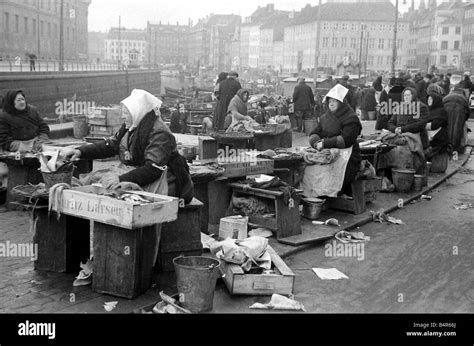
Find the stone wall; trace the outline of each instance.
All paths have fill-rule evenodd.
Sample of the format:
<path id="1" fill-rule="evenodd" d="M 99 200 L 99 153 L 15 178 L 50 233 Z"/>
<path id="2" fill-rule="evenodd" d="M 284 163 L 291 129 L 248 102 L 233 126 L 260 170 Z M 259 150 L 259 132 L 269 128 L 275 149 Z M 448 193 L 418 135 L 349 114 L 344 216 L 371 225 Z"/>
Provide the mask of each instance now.
<path id="1" fill-rule="evenodd" d="M 22 73 L 10 73 L 2 74 L 0 78 L 0 98 L 10 89 L 22 89 L 25 93 L 28 102 L 37 107 L 42 117 L 57 118 L 59 109 L 73 106 L 76 111 L 85 105 L 107 106 L 113 104 L 118 104 L 123 99 L 128 96 L 133 89 L 143 89 L 155 95 L 160 95 L 161 79 L 159 71 L 153 70 L 141 70 L 139 71 L 89 72 L 79 72 L 57 73 L 52 72 Z"/>

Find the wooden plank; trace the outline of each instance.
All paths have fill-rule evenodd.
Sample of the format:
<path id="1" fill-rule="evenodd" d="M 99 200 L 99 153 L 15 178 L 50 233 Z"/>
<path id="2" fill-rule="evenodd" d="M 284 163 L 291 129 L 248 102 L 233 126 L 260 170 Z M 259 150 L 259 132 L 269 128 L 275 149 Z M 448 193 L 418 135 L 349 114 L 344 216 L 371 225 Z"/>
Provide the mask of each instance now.
<path id="1" fill-rule="evenodd" d="M 334 227 L 323 225 L 314 225 L 310 224 L 308 225 L 304 224 L 302 227 L 302 232 L 300 235 L 296 235 L 278 239 L 278 242 L 289 245 L 296 246 L 319 242 L 331 238 L 336 234 L 338 230 L 335 230 Z"/>
<path id="2" fill-rule="evenodd" d="M 278 231 L 278 224 L 276 216 L 272 217 L 265 217 L 262 215 L 250 215 L 249 218 L 249 222 L 252 223 L 256 224 L 262 227 L 268 228 L 273 231 Z"/>
<path id="3" fill-rule="evenodd" d="M 289 205 L 286 205 L 282 197 L 275 200 L 275 204 L 276 212 L 276 218 L 278 227 L 277 230 L 277 239 L 284 238 L 289 236 L 301 234 L 301 219 L 299 211 L 299 202 L 300 198 L 296 197 L 293 202 L 293 206 Z"/>
<path id="4" fill-rule="evenodd" d="M 199 137 L 199 155 L 200 159 L 210 159 L 217 158 L 217 142 L 214 138 L 210 137 Z"/>
<path id="5" fill-rule="evenodd" d="M 295 276 L 295 275 L 291 270 L 271 246 L 268 246 L 267 249 L 271 257 L 271 259 L 274 264 L 278 269 L 282 275 Z"/>

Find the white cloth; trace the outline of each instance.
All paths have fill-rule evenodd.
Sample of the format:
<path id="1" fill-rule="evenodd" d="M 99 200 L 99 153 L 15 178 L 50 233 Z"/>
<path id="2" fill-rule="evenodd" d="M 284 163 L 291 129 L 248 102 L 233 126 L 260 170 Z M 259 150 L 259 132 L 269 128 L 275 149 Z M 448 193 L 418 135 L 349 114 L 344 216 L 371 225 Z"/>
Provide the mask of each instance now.
<path id="1" fill-rule="evenodd" d="M 322 196 L 337 197 L 337 193 L 342 189 L 344 178 L 346 168 L 352 152 L 352 146 L 349 148 L 339 149 L 339 154 L 336 160 L 330 164 L 322 165 L 317 164 L 306 166 L 304 172 L 303 178 L 298 187 L 303 190 L 306 197 L 313 198 Z"/>
<path id="2" fill-rule="evenodd" d="M 121 101 L 121 105 L 125 106 L 129 111 L 132 116 L 133 121 L 129 131 L 137 127 L 140 122 L 147 113 L 154 109 L 158 111 L 163 102 L 153 95 L 148 92 L 144 90 L 138 89 L 134 89 L 128 97 Z"/>
<path id="3" fill-rule="evenodd" d="M 341 102 L 343 102 L 343 101 L 345 97 L 348 92 L 348 89 L 340 84 L 336 84 L 332 89 L 330 89 L 328 93 L 324 96 L 323 101 L 324 102 L 326 102 L 326 98 L 330 97 L 331 98 L 335 99 Z"/>

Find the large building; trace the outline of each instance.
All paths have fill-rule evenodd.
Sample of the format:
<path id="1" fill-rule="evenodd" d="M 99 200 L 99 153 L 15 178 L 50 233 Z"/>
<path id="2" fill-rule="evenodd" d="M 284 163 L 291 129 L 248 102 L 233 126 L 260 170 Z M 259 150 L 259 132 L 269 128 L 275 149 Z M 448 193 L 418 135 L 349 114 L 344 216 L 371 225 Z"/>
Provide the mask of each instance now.
<path id="1" fill-rule="evenodd" d="M 147 61 L 147 34 L 146 30 L 132 29 L 122 28 L 111 28 L 105 41 L 104 53 L 106 62 L 120 62 L 124 63 L 128 62 L 132 65 L 141 64 Z"/>
<path id="2" fill-rule="evenodd" d="M 389 0 L 372 1 L 368 0 L 360 0 L 355 2 L 330 2 L 322 4 L 321 8 L 320 39 L 319 47 L 318 68 L 331 68 L 337 71 L 343 71 L 351 66 L 376 71 L 391 71 L 394 29 L 395 7 Z M 299 12 L 294 13 L 288 25 L 284 28 L 283 65 L 283 72 L 295 73 L 303 70 L 310 71 L 315 67 L 315 58 L 317 31 L 318 6 L 312 7 L 308 5 Z M 409 33 L 409 22 L 399 16 L 398 20 L 396 69 L 404 69 L 407 64 L 407 53 Z"/>
<path id="3" fill-rule="evenodd" d="M 270 16 L 266 22 L 260 27 L 260 47 L 258 63 L 258 67 L 261 69 L 266 69 L 270 68 L 277 71 L 281 70 L 283 62 L 283 46 L 284 28 L 289 19 L 289 12 L 284 12 L 280 13 L 276 13 Z"/>
<path id="4" fill-rule="evenodd" d="M 146 39 L 148 43 L 148 62 L 153 65 L 166 64 L 179 64 L 186 65 L 188 62 L 189 39 L 190 25 L 169 24 L 155 23 L 147 22 L 147 37 Z"/>
<path id="5" fill-rule="evenodd" d="M 474 2 L 464 4 L 464 16 L 462 32 L 462 42 L 461 65 L 463 70 L 467 70 L 471 72 L 471 74 L 474 73 Z"/>
<path id="6" fill-rule="evenodd" d="M 108 34 L 101 32 L 88 32 L 88 56 L 90 61 L 98 62 L 102 62 L 106 60 L 105 57 L 105 42 L 107 38 Z"/>
<path id="7" fill-rule="evenodd" d="M 27 53 L 36 55 L 40 59 L 59 59 L 60 25 L 60 1 L 50 0 L 2 0 L 0 18 L 0 58 L 23 57 Z M 88 47 L 88 8 L 91 0 L 64 0 L 63 17 L 64 59 L 87 59 Z"/>
<path id="8" fill-rule="evenodd" d="M 461 67 L 462 31 L 464 12 L 464 4 L 456 0 L 451 0 L 437 5 L 436 1 L 430 0 L 426 7 L 422 1 L 418 10 L 409 12 L 408 17 L 411 21 L 410 38 L 410 53 L 414 53 L 410 61 L 409 67 L 415 67 L 427 71 L 433 66 L 443 70 L 457 70 Z"/>
<path id="9" fill-rule="evenodd" d="M 213 66 L 220 70 L 230 69 L 235 55 L 232 49 L 233 42 L 238 40 L 241 21 L 241 17 L 236 15 L 216 15 L 212 14 L 203 19 L 200 19 L 196 25 L 190 28 L 189 37 L 189 63 L 195 66 Z"/>

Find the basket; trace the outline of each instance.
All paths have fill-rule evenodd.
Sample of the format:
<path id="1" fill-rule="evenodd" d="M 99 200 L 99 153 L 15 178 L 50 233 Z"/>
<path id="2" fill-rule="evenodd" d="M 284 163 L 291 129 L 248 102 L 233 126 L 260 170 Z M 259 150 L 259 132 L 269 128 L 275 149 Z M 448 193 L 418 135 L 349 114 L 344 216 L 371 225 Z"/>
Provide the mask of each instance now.
<path id="1" fill-rule="evenodd" d="M 74 166 L 71 166 L 70 170 L 63 172 L 58 173 L 56 172 L 46 173 L 48 172 L 42 172 L 43 179 L 47 190 L 48 190 L 53 186 L 60 183 L 65 183 L 71 185 L 74 170 Z"/>

